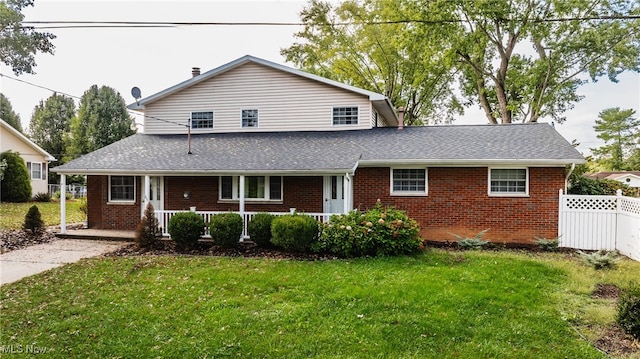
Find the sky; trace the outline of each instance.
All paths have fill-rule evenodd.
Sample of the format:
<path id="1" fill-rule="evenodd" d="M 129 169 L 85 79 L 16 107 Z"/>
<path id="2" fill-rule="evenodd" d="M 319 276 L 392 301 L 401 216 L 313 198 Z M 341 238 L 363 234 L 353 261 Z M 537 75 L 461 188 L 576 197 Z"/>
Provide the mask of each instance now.
<path id="1" fill-rule="evenodd" d="M 37 54 L 35 74 L 21 74 L 18 79 L 63 93 L 79 97 L 94 84 L 110 86 L 118 91 L 128 103 L 132 103 L 131 88 L 135 86 L 141 89 L 144 98 L 190 78 L 192 67 L 200 67 L 204 72 L 248 54 L 292 67 L 280 54 L 280 49 L 290 47 L 296 40 L 293 33 L 302 30 L 300 26 L 184 26 L 169 28 L 78 28 L 45 30 L 58 36 L 52 41 L 56 48 L 54 54 Z M 176 22 L 300 22 L 299 13 L 308 2 L 293 0 L 215 1 L 154 1 L 148 0 L 126 1 L 98 1 L 92 0 L 74 1 L 35 0 L 35 6 L 24 9 L 25 21 L 143 21 Z M 640 117 L 640 74 L 627 72 L 620 75 L 618 83 L 612 83 L 606 78 L 580 87 L 578 92 L 585 98 L 566 114 L 567 120 L 562 124 L 555 124 L 555 128 L 570 142 L 574 140 L 580 143 L 578 150 L 587 156 L 590 148 L 599 147 L 604 143 L 597 138 L 593 127 L 600 111 L 610 107 L 633 108 Z M 20 116 L 23 128 L 27 129 L 34 107 L 49 97 L 53 92 L 0 76 L 0 90 L 11 101 L 13 108 Z M 478 107 L 471 107 L 453 124 L 484 124 L 488 121 Z M 9 67 L 0 64 L 0 74 L 16 77 Z"/>

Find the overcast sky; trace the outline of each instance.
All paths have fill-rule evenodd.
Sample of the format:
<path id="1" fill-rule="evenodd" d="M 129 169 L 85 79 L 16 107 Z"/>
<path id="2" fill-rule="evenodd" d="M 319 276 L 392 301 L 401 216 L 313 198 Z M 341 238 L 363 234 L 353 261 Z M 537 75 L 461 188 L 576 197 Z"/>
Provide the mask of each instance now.
<path id="1" fill-rule="evenodd" d="M 134 101 L 130 93 L 131 87 L 138 86 L 142 91 L 142 96 L 146 97 L 191 77 L 191 67 L 198 66 L 204 72 L 248 54 L 286 65 L 279 49 L 288 47 L 295 41 L 293 34 L 302 28 L 298 26 L 187 26 L 170 28 L 91 28 L 50 29 L 57 37 L 53 42 L 56 47 L 54 55 L 37 55 L 36 75 L 20 75 L 20 79 L 64 93 L 79 97 L 93 84 L 110 86 L 120 92 L 128 104 Z M 299 14 L 307 1 L 282 0 L 242 1 L 91 1 L 67 1 L 35 0 L 35 6 L 24 10 L 25 21 L 147 21 L 178 22 L 299 22 Z M 615 84 L 606 79 L 581 87 L 579 93 L 586 97 L 571 111 L 566 113 L 567 122 L 555 127 L 568 141 L 576 140 L 581 143 L 579 150 L 587 154 L 589 148 L 601 145 L 592 127 L 600 110 L 611 107 L 632 108 L 640 115 L 640 75 L 628 72 L 619 77 L 620 82 Z M 50 96 L 51 92 L 0 76 L 0 90 L 10 100 L 15 111 L 19 113 L 24 128 L 27 129 L 34 107 Z M 457 120 L 454 124 L 484 124 L 488 121 L 476 107 L 468 110 L 466 115 Z M 15 77 L 9 68 L 0 64 L 0 73 Z"/>

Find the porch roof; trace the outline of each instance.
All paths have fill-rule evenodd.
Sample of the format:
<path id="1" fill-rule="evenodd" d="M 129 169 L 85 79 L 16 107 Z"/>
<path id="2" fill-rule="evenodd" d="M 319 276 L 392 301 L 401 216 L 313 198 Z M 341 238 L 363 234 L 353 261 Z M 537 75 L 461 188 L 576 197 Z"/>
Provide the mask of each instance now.
<path id="1" fill-rule="evenodd" d="M 473 125 L 406 127 L 402 130 L 387 127 L 367 130 L 310 132 L 286 132 L 203 134 L 191 135 L 191 154 L 188 154 L 187 135 L 153 135 L 137 134 L 52 169 L 60 174 L 109 174 L 116 173 L 139 174 L 181 174 L 286 173 L 309 174 L 353 173 L 358 166 L 390 166 L 414 164 L 453 166 L 519 165 L 526 166 L 559 166 L 572 163 L 585 163 L 583 156 L 549 125 L 543 123 L 499 125 Z"/>

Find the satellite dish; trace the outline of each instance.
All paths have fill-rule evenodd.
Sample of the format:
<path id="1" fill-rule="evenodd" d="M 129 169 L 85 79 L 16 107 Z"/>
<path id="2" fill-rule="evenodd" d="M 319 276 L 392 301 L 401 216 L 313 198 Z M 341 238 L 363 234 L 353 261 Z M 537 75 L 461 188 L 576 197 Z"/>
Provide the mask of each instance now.
<path id="1" fill-rule="evenodd" d="M 141 90 L 137 87 L 133 87 L 131 90 L 131 95 L 137 100 L 141 98 Z"/>

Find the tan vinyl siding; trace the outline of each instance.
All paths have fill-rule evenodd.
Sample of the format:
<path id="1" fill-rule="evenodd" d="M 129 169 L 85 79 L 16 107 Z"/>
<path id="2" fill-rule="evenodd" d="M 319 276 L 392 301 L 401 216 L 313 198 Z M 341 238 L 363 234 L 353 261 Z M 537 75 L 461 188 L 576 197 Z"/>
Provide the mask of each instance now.
<path id="1" fill-rule="evenodd" d="M 191 111 L 214 111 L 214 129 L 193 129 L 192 133 L 248 132 L 339 130 L 364 129 L 371 128 L 372 105 L 368 97 L 254 63 L 248 63 L 161 99 L 146 106 L 145 133 L 161 134 L 174 133 L 186 133 L 186 127 L 153 119 L 156 118 L 187 125 Z M 333 107 L 358 106 L 358 125 L 333 126 L 332 121 Z M 241 109 L 259 109 L 258 128 L 241 128 Z"/>

